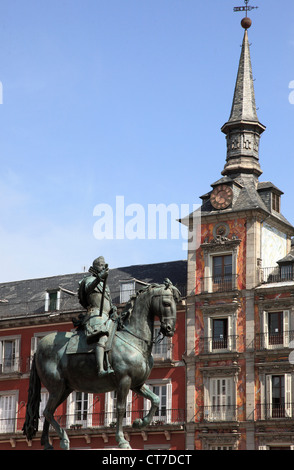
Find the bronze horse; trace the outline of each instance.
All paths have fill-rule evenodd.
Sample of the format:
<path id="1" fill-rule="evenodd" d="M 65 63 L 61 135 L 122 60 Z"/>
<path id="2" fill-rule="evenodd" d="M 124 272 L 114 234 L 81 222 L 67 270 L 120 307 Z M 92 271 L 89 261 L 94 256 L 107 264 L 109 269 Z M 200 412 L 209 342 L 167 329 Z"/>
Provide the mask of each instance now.
<path id="1" fill-rule="evenodd" d="M 54 412 L 59 405 L 66 400 L 72 391 L 78 391 L 88 393 L 102 393 L 117 390 L 117 408 L 116 439 L 119 448 L 131 449 L 130 445 L 124 438 L 122 423 L 126 408 L 126 399 L 130 389 L 147 399 L 151 400 L 151 408 L 146 416 L 133 422 L 133 427 L 140 428 L 147 426 L 151 421 L 159 405 L 159 398 L 145 384 L 153 366 L 153 359 L 151 353 L 154 342 L 153 334 L 154 316 L 158 317 L 161 323 L 161 330 L 162 334 L 170 337 L 174 335 L 176 319 L 176 304 L 180 299 L 180 292 L 169 282 L 163 284 L 153 284 L 143 289 L 130 299 L 122 315 L 123 321 L 120 328 L 116 331 L 111 349 L 108 354 L 108 358 L 115 373 L 98 379 L 96 361 L 94 353 L 82 354 L 67 354 L 66 350 L 69 340 L 75 333 L 67 333 L 61 332 L 49 334 L 40 341 L 33 362 L 31 371 L 25 422 L 23 431 L 28 440 L 32 440 L 38 429 L 39 410 L 41 387 L 41 382 L 49 392 L 49 398 L 43 414 L 45 418 L 41 440 L 44 449 L 52 449 L 49 440 L 49 425 L 52 425 L 60 439 L 60 448 L 69 450 L 69 439 L 65 431 L 54 418 Z"/>

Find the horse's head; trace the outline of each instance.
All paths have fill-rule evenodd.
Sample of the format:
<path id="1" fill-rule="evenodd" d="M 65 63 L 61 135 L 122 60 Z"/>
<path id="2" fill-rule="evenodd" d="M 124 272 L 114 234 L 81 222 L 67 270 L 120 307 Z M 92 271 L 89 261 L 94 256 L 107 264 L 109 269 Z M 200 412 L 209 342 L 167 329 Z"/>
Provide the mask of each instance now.
<path id="1" fill-rule="evenodd" d="M 161 324 L 161 333 L 165 336 L 169 337 L 173 336 L 175 331 L 176 317 L 176 305 L 180 298 L 180 293 L 176 287 L 167 279 L 166 279 L 163 284 L 154 289 L 154 294 L 152 300 L 153 310 L 155 315 L 159 317 Z"/>

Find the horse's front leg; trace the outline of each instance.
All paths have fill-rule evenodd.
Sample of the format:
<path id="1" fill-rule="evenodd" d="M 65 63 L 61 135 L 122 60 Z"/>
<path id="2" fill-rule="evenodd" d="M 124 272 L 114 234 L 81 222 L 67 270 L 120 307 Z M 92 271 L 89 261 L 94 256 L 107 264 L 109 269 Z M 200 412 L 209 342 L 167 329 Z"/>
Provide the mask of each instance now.
<path id="1" fill-rule="evenodd" d="M 131 383 L 130 377 L 124 377 L 120 382 L 118 386 L 117 393 L 117 401 L 116 406 L 117 410 L 116 411 L 117 415 L 116 436 L 116 440 L 118 444 L 119 448 L 127 449 L 131 449 L 130 445 L 124 437 L 123 428 L 123 420 L 125 415 L 126 407 L 126 402 Z"/>
<path id="2" fill-rule="evenodd" d="M 160 402 L 160 401 L 159 397 L 150 390 L 149 387 L 144 384 L 139 388 L 133 390 L 136 392 L 140 395 L 147 399 L 151 401 L 151 407 L 147 415 L 141 419 L 136 419 L 133 423 L 133 427 L 137 428 L 141 428 L 149 425 L 150 424 L 155 413 L 159 406 Z"/>

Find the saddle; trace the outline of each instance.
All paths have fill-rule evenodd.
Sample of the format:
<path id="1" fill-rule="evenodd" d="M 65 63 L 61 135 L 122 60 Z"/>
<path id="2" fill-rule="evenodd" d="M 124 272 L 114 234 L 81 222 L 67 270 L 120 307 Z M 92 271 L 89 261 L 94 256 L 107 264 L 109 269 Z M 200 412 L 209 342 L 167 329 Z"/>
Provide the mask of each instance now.
<path id="1" fill-rule="evenodd" d="M 76 332 L 72 334 L 68 342 L 66 349 L 66 354 L 81 354 L 85 353 L 86 354 L 94 352 L 97 344 L 98 343 L 94 342 L 89 344 L 87 342 L 87 337 L 85 332 L 83 328 L 78 328 Z M 116 321 L 112 321 L 109 330 L 109 334 L 107 342 L 105 346 L 105 352 L 109 352 L 112 348 L 113 340 L 118 326 Z"/>

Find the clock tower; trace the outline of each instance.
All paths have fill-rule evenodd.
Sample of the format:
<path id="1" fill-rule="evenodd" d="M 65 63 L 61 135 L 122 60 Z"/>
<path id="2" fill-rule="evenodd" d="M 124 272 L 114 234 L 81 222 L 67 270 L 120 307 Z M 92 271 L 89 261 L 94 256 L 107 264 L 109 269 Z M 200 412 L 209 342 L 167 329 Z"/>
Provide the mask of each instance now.
<path id="1" fill-rule="evenodd" d="M 186 353 L 185 357 L 187 378 L 187 436 L 186 449 L 207 450 L 218 448 L 240 450 L 253 450 L 258 439 L 255 430 L 256 409 L 262 409 L 261 400 L 270 400 L 271 394 L 276 393 L 275 383 L 284 383 L 288 393 L 290 385 L 288 362 L 277 377 L 265 368 L 255 349 L 256 337 L 263 339 L 278 317 L 283 327 L 279 325 L 274 328 L 289 331 L 290 314 L 287 306 L 293 296 L 294 284 L 288 300 L 276 307 L 277 299 L 284 295 L 279 292 L 269 313 L 264 311 L 268 305 L 258 293 L 265 279 L 279 279 L 271 274 L 281 271 L 284 277 L 290 269 L 279 264 L 288 262 L 294 228 L 281 213 L 281 197 L 283 192 L 269 181 L 259 181 L 262 173 L 259 161 L 259 143 L 266 126 L 259 122 L 256 109 L 248 33 L 252 21 L 247 16 L 241 22 L 244 32 L 242 47 L 230 116 L 221 129 L 226 137 L 226 161 L 219 179 L 211 184 L 212 189 L 202 196 L 201 208 L 181 222 L 189 226 L 190 233 L 197 228 L 197 233 L 201 232 L 200 243 L 188 243 L 188 270 L 186 312 Z M 245 0 L 246 7 L 238 7 L 237 11 L 247 11 L 252 9 Z M 294 332 L 294 300 L 291 319 Z M 201 231 L 198 224 L 201 211 Z M 293 365 L 293 395 L 294 391 L 294 369 Z"/>

